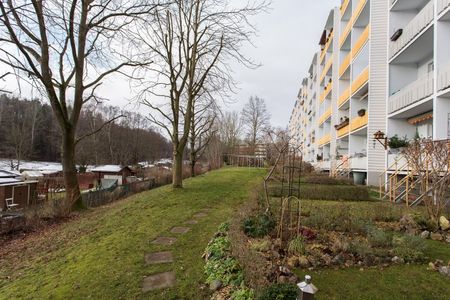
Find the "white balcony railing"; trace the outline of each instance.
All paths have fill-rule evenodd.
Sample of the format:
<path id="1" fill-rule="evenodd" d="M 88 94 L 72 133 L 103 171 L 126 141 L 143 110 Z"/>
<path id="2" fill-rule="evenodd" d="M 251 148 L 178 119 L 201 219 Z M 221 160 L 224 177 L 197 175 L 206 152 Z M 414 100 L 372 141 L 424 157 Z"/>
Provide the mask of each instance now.
<path id="1" fill-rule="evenodd" d="M 350 159 L 350 166 L 352 170 L 367 170 L 368 164 L 367 166 L 368 159 L 367 161 L 367 157 L 354 157 Z"/>
<path id="2" fill-rule="evenodd" d="M 401 36 L 395 41 L 390 41 L 390 59 L 394 56 L 408 44 L 412 40 L 418 35 L 433 21 L 434 17 L 434 1 L 430 1 L 411 21 L 410 23 L 403 28 L 403 32 Z"/>
<path id="3" fill-rule="evenodd" d="M 439 91 L 446 89 L 450 87 L 450 65 L 445 68 L 441 70 L 438 70 L 438 79 L 437 86 Z"/>
<path id="4" fill-rule="evenodd" d="M 433 73 L 428 73 L 427 75 L 413 82 L 389 98 L 389 113 L 391 113 L 408 106 L 429 96 L 433 94 L 433 82 L 434 78 Z"/>
<path id="5" fill-rule="evenodd" d="M 437 4 L 438 14 L 442 13 L 444 10 L 450 6 L 450 0 L 437 0 Z"/>

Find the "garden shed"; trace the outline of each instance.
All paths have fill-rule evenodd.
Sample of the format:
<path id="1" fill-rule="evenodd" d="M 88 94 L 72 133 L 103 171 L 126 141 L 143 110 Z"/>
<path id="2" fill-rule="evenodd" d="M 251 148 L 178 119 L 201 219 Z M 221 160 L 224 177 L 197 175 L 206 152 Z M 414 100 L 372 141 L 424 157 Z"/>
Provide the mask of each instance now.
<path id="1" fill-rule="evenodd" d="M 14 209 L 21 209 L 27 207 L 36 203 L 37 196 L 36 193 L 37 181 L 23 181 L 19 179 L 13 178 L 0 178 L 0 210 L 5 211 L 9 208 Z"/>
<path id="2" fill-rule="evenodd" d="M 110 165 L 102 165 L 104 166 L 99 166 L 92 169 L 91 168 L 91 172 L 95 173 L 97 176 L 97 180 L 100 182 L 101 179 L 115 179 L 117 180 L 119 185 L 122 185 L 127 183 L 127 177 L 135 175 L 134 174 L 134 172 L 128 166 Z"/>

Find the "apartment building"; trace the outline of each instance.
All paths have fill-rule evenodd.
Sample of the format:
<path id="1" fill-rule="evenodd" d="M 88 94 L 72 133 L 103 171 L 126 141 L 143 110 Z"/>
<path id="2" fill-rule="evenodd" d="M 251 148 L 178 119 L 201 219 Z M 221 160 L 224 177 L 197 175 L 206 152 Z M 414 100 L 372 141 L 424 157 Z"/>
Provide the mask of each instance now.
<path id="1" fill-rule="evenodd" d="M 374 134 L 380 131 L 391 137 L 396 135 L 410 139 L 416 136 L 446 139 L 450 137 L 450 51 L 450 0 L 343 0 L 340 7 L 332 9 L 326 22 L 320 41 L 319 53 L 315 54 L 308 75 L 303 81 L 291 118 L 289 130 L 296 143 L 302 146 L 304 157 L 318 168 L 333 174 L 343 173 L 365 178 L 368 185 L 377 185 L 387 169 L 396 161 L 397 154 L 387 149 L 374 138 Z"/>

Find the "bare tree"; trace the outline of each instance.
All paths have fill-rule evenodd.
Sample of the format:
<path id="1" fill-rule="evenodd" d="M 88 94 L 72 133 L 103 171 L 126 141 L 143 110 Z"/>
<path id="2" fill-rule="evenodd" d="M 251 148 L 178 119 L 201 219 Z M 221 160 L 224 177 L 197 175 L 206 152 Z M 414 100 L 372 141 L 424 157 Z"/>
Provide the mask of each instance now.
<path id="1" fill-rule="evenodd" d="M 266 105 L 264 100 L 256 96 L 254 98 L 253 95 L 245 105 L 241 113 L 242 123 L 246 131 L 246 135 L 249 143 L 251 147 L 255 147 L 261 140 L 264 136 L 268 129 L 270 125 L 270 114 L 267 110 Z"/>
<path id="2" fill-rule="evenodd" d="M 106 77 L 113 74 L 130 75 L 130 71 L 145 64 L 136 59 L 138 52 L 130 39 L 130 30 L 135 30 L 135 20 L 151 12 L 155 5 L 151 1 L 141 0 L 130 1 L 124 0 L 70 0 L 66 1 L 52 0 L 43 1 L 39 0 L 5 0 L 0 2 L 0 62 L 10 67 L 23 80 L 33 85 L 48 99 L 62 132 L 62 161 L 66 194 L 66 200 L 60 214 L 67 215 L 74 205 L 81 205 L 81 197 L 76 175 L 75 158 L 75 146 L 83 137 L 76 137 L 76 130 L 83 105 L 90 101 L 99 100 L 96 91 Z"/>
<path id="3" fill-rule="evenodd" d="M 446 140 L 440 141 L 434 141 L 431 139 L 418 139 L 410 142 L 403 152 L 413 177 L 418 179 L 422 201 L 426 207 L 427 213 L 431 221 L 437 224 L 440 217 L 449 203 L 447 196 L 450 179 L 449 163 L 450 161 L 450 141 Z"/>
<path id="4" fill-rule="evenodd" d="M 236 110 L 231 112 L 225 112 L 220 120 L 220 132 L 221 138 L 226 147 L 226 151 L 229 151 L 239 144 L 240 137 L 242 132 L 241 120 Z"/>
<path id="5" fill-rule="evenodd" d="M 153 78 L 144 84 L 145 88 L 141 96 L 141 102 L 152 108 L 151 121 L 165 130 L 170 137 L 173 145 L 173 186 L 177 188 L 182 187 L 183 154 L 187 145 L 192 121 L 192 110 L 195 100 L 201 93 L 205 92 L 205 86 L 213 82 L 220 83 L 228 87 L 234 86 L 230 70 L 230 60 L 233 59 L 249 67 L 257 66 L 241 53 L 242 44 L 250 42 L 255 30 L 250 24 L 249 17 L 258 13 L 266 7 L 264 0 L 237 8 L 232 7 L 229 0 L 196 0 L 190 1 L 174 0 L 166 7 L 158 9 L 152 15 L 153 24 L 148 31 L 140 32 L 140 39 L 145 43 L 149 50 L 148 59 L 155 62 L 150 69 Z M 161 100 L 158 104 L 155 97 Z"/>
<path id="6" fill-rule="evenodd" d="M 217 114 L 218 108 L 213 104 L 215 104 L 213 99 L 211 99 L 205 104 L 201 103 L 195 103 L 193 106 L 191 125 L 189 139 L 190 162 L 191 168 L 191 177 L 195 177 L 195 166 L 199 158 L 201 158 L 215 133 L 216 133 L 215 124 L 217 118 Z"/>

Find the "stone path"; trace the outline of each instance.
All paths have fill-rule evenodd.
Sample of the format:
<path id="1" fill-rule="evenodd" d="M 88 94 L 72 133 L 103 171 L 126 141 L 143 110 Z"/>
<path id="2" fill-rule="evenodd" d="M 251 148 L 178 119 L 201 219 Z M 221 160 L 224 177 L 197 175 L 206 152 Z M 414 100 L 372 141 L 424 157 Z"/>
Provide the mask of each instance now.
<path id="1" fill-rule="evenodd" d="M 175 286 L 176 282 L 176 277 L 175 272 L 165 272 L 163 273 L 155 274 L 148 276 L 143 279 L 142 292 L 146 292 L 159 289 L 169 288 Z M 144 256 L 146 266 L 167 263 L 173 263 L 174 261 L 173 255 L 171 251 L 164 251 L 160 252 L 148 253 Z M 178 239 L 174 237 L 169 237 L 159 236 L 150 243 L 157 245 L 172 246 Z M 194 219 L 188 220 L 183 224 L 194 225 L 198 223 L 197 219 L 206 217 L 211 209 L 203 209 L 193 215 Z M 191 229 L 190 227 L 176 226 L 169 231 L 174 234 L 187 234 Z"/>

